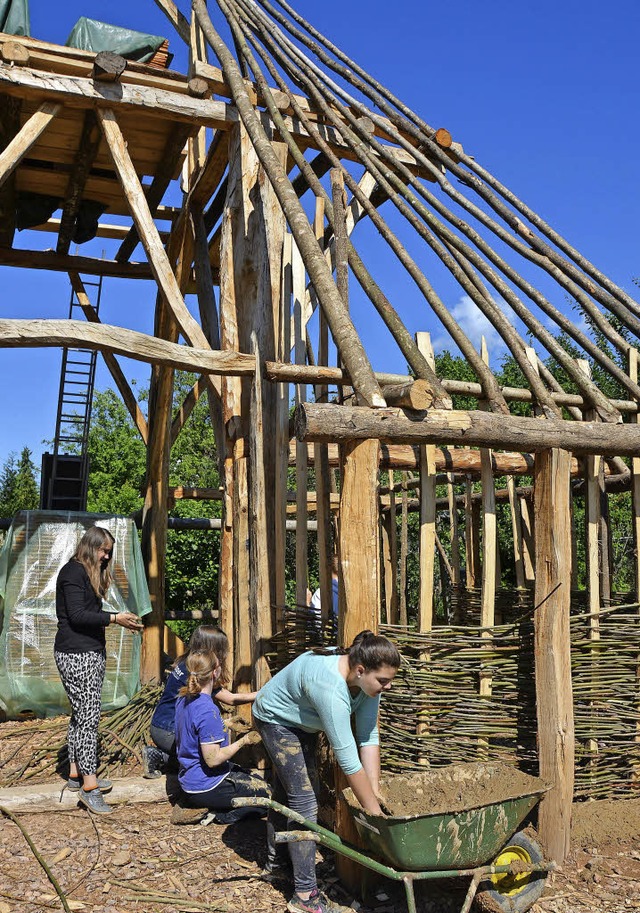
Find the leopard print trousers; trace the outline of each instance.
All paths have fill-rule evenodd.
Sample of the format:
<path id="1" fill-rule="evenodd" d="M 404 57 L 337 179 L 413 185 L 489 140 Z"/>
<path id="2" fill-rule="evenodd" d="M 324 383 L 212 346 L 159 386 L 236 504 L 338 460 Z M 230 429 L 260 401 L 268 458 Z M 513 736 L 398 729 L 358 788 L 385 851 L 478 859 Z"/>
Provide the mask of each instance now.
<path id="1" fill-rule="evenodd" d="M 55 661 L 72 710 L 67 736 L 69 761 L 77 764 L 79 772 L 84 776 L 96 774 L 97 769 L 97 740 L 101 706 L 101 694 L 106 665 L 106 653 L 100 652 L 66 653 L 54 652 Z"/>

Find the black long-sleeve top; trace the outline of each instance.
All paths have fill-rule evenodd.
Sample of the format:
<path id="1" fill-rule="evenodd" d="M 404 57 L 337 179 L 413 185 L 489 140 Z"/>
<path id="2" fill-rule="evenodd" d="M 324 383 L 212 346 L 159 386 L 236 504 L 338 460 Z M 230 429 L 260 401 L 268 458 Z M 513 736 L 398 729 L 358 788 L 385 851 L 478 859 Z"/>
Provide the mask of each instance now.
<path id="1" fill-rule="evenodd" d="M 105 627 L 110 623 L 111 614 L 102 610 L 102 599 L 94 592 L 84 566 L 78 560 L 72 559 L 59 571 L 56 587 L 56 612 L 58 620 L 58 627 L 54 644 L 54 651 L 65 653 L 99 652 L 105 649 Z"/>

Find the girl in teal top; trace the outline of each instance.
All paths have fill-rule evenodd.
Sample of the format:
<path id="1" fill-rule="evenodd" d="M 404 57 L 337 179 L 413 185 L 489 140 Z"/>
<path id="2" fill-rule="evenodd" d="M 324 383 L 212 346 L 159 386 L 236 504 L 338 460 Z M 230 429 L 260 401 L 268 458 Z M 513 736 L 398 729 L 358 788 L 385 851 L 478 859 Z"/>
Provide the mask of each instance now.
<path id="1" fill-rule="evenodd" d="M 381 814 L 378 796 L 379 789 L 380 759 L 377 720 L 381 692 L 389 689 L 400 664 L 400 656 L 396 647 L 386 638 L 365 630 L 357 636 L 349 650 L 311 652 L 301 655 L 275 676 L 258 692 L 253 709 L 257 729 L 270 756 L 275 776 L 274 798 L 313 821 L 317 818 L 317 778 L 315 766 L 315 745 L 318 731 L 325 732 L 349 784 L 363 808 L 373 814 Z M 315 843 L 305 841 L 288 845 L 293 867 L 295 892 L 287 908 L 292 913 L 326 913 L 337 908 L 318 892 L 315 874 Z M 267 871 L 275 862 L 274 815 L 268 821 L 269 855 Z M 355 738 L 351 726 L 351 716 L 355 720 Z"/>

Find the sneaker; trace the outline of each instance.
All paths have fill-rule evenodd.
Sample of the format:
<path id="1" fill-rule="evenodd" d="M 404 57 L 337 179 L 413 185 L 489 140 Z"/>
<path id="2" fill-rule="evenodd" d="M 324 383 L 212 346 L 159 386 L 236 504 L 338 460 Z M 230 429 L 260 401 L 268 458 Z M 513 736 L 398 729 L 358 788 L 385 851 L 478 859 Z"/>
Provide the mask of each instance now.
<path id="1" fill-rule="evenodd" d="M 158 748 L 154 746 L 144 746 L 142 752 L 142 756 L 143 778 L 150 779 L 158 778 L 163 775 L 162 767 L 166 760 L 166 755 Z"/>
<path id="2" fill-rule="evenodd" d="M 66 788 L 72 791 L 77 791 L 81 790 L 82 782 L 80 778 L 69 777 L 67 781 Z M 98 784 L 97 788 L 104 794 L 112 790 L 112 782 L 106 779 L 98 778 L 97 783 Z"/>
<path id="3" fill-rule="evenodd" d="M 307 900 L 303 900 L 295 893 L 287 905 L 287 910 L 291 913 L 352 913 L 352 908 L 340 905 L 330 900 L 325 894 L 320 892 L 316 889 Z"/>
<path id="4" fill-rule="evenodd" d="M 199 824 L 208 814 L 210 810 L 207 808 L 195 808 L 185 807 L 177 804 L 173 806 L 171 817 L 171 823 L 175 825 L 182 825 Z"/>
<path id="5" fill-rule="evenodd" d="M 89 791 L 82 789 L 79 790 L 78 801 L 83 805 L 91 812 L 95 814 L 108 814 L 112 813 L 114 809 L 106 803 L 99 787 Z"/>

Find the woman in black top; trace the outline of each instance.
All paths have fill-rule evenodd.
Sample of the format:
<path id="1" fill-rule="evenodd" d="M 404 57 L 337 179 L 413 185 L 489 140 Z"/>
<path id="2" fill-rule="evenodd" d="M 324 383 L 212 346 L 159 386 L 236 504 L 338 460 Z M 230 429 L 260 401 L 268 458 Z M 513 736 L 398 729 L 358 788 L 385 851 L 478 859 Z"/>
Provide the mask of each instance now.
<path id="1" fill-rule="evenodd" d="M 68 751 L 70 766 L 68 788 L 78 790 L 80 802 L 93 812 L 105 814 L 112 810 L 101 795 L 112 787 L 108 780 L 97 780 L 97 737 L 101 703 L 101 692 L 106 666 L 105 629 L 108 624 L 118 624 L 133 631 L 141 631 L 142 627 L 137 616 L 129 612 L 115 613 L 102 610 L 102 601 L 111 582 L 109 565 L 115 540 L 108 530 L 95 526 L 86 531 L 79 543 L 75 555 L 59 572 L 56 587 L 56 609 L 58 625 L 54 646 L 55 661 L 72 709 L 68 732 Z"/>

